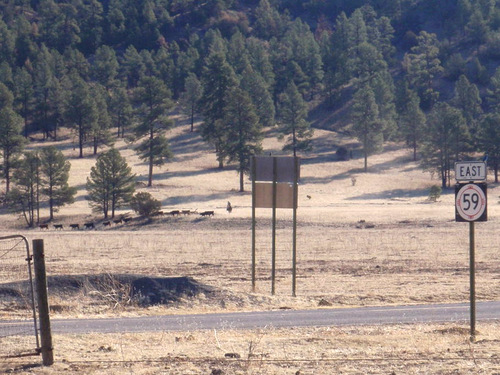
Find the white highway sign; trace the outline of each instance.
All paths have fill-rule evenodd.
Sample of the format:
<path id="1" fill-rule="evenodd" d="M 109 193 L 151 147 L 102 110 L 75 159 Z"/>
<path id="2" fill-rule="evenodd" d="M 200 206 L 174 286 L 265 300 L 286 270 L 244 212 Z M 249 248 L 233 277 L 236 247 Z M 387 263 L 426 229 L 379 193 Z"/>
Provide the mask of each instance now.
<path id="1" fill-rule="evenodd" d="M 455 162 L 455 177 L 457 181 L 486 181 L 487 171 L 486 162 L 480 161 L 465 161 L 461 162 Z"/>
<path id="2" fill-rule="evenodd" d="M 486 209 L 487 205 L 486 190 L 486 184 L 466 184 L 462 185 L 457 185 L 456 192 L 456 221 L 486 221 Z"/>

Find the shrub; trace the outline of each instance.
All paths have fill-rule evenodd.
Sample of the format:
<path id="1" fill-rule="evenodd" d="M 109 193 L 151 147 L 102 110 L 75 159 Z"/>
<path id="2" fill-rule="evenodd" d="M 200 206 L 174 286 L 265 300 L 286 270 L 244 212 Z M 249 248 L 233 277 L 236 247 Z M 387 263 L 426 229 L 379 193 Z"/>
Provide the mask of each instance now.
<path id="1" fill-rule="evenodd" d="M 150 193 L 144 192 L 139 192 L 133 196 L 130 203 L 131 207 L 135 212 L 141 216 L 147 217 L 151 216 L 160 210 L 161 206 L 161 202 L 154 198 Z"/>
<path id="2" fill-rule="evenodd" d="M 430 188 L 429 193 L 429 200 L 433 202 L 436 202 L 439 197 L 440 197 L 442 192 L 442 188 L 438 185 L 434 185 Z"/>

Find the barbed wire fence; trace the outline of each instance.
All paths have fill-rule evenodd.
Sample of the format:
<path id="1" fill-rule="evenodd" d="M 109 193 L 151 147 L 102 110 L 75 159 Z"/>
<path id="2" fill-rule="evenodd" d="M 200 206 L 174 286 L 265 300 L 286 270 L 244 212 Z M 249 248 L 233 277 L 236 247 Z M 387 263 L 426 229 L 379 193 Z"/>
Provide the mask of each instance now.
<path id="1" fill-rule="evenodd" d="M 15 337 L 14 344 L 9 346 L 9 352 L 0 352 L 0 357 L 9 357 L 39 354 L 40 345 L 39 340 L 32 266 L 32 257 L 27 239 L 19 234 L 10 236 L 0 237 L 0 339 Z"/>

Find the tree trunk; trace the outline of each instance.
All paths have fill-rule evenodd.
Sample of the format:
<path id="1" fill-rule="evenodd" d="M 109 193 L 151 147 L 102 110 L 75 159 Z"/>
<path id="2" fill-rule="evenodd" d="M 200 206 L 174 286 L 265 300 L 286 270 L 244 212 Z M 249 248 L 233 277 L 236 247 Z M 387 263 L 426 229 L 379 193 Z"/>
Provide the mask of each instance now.
<path id="1" fill-rule="evenodd" d="M 240 170 L 240 190 L 239 190 L 240 192 L 244 192 L 244 171 L 242 170 Z"/>
<path id="2" fill-rule="evenodd" d="M 79 127 L 79 158 L 83 158 L 83 126 L 80 122 Z"/>

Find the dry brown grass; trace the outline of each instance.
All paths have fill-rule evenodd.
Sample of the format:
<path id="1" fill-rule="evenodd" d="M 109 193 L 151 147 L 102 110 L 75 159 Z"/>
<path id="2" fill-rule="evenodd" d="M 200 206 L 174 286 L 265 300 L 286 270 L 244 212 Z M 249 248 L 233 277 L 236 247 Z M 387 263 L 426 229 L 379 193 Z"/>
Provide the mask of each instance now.
<path id="1" fill-rule="evenodd" d="M 334 374 L 493 374 L 500 372 L 500 331 L 498 323 L 486 323 L 481 326 L 480 338 L 474 345 L 468 341 L 468 330 L 464 327 L 446 324 L 434 324 L 396 325 L 369 327 L 331 327 L 280 329 L 269 328 L 249 331 L 234 331 L 228 330 L 212 331 L 160 332 L 141 334 L 126 334 L 58 335 L 54 336 L 56 361 L 52 368 L 35 367 L 39 361 L 27 358 L 0 362 L 0 370 L 9 373 L 29 373 L 42 375 L 57 374 L 113 374 L 117 375 L 136 374 L 152 374 L 185 375 L 211 374 L 213 370 L 222 370 L 221 374 L 277 374 L 327 375 Z M 232 352 L 238 358 L 227 358 Z"/>
<path id="2" fill-rule="evenodd" d="M 291 298 L 291 211 L 278 211 L 278 245 L 277 296 L 270 296 L 271 227 L 269 210 L 258 210 L 257 253 L 258 277 L 256 294 L 251 292 L 250 267 L 251 194 L 248 180 L 245 193 L 238 193 L 238 178 L 235 169 L 217 170 L 214 156 L 197 135 L 188 132 L 188 127 L 180 122 L 170 134 L 176 158 L 164 168 L 155 170 L 154 186 L 148 189 L 139 185 L 139 190 L 147 191 L 162 201 L 164 212 L 172 209 L 215 210 L 215 218 L 194 216 L 157 218 L 148 224 L 137 220 L 130 224 L 104 228 L 99 223 L 95 231 L 55 231 L 25 230 L 23 222 L 11 216 L 4 216 L 4 230 L 0 234 L 21 233 L 31 239 L 44 238 L 48 274 L 136 273 L 155 276 L 190 276 L 222 291 L 220 300 L 214 301 L 202 296 L 171 305 L 144 309 L 110 304 L 92 304 L 85 294 L 66 298 L 51 295 L 51 304 L 61 306 L 55 316 L 125 315 L 283 308 L 314 308 L 322 298 L 336 306 L 348 306 L 440 302 L 465 302 L 468 298 L 468 243 L 467 224 L 454 222 L 453 191 L 446 191 L 436 204 L 427 201 L 429 186 L 440 183 L 410 160 L 410 153 L 398 145 L 389 145 L 384 153 L 369 158 L 370 173 L 361 173 L 362 160 L 358 158 L 345 162 L 335 162 L 334 145 L 353 142 L 334 133 L 317 130 L 315 137 L 316 152 L 305 156 L 302 162 L 298 217 L 298 297 Z M 427 325 L 380 327 L 273 330 L 269 332 L 227 332 L 227 350 L 238 351 L 244 357 L 250 342 L 259 341 L 258 351 L 280 359 L 304 358 L 310 362 L 299 363 L 224 361 L 222 351 L 209 346 L 205 352 L 202 345 L 214 341 L 214 332 L 192 332 L 194 340 L 172 341 L 176 334 L 56 336 L 59 360 L 54 369 L 29 370 L 41 374 L 68 371 L 78 374 L 89 373 L 200 374 L 218 366 L 229 374 L 290 374 L 300 370 L 301 374 L 356 373 L 477 373 L 492 374 L 499 371 L 495 344 L 499 339 L 498 324 L 478 325 L 479 331 L 486 333 L 483 343 L 469 347 L 463 334 L 436 334 L 437 326 Z M 489 184 L 489 222 L 478 224 L 476 230 L 477 300 L 492 300 L 500 297 L 499 259 L 496 236 L 499 231 L 499 187 Z M 65 151 L 72 164 L 71 184 L 79 187 L 77 202 L 71 206 L 62 208 L 55 221 L 66 224 L 101 219 L 91 212 L 85 199 L 84 181 L 95 161 L 94 157 L 76 159 L 78 151 L 66 146 Z M 146 180 L 147 169 L 124 142 L 116 144 L 142 182 Z M 265 142 L 265 149 L 276 154 L 281 146 L 273 137 Z M 478 349 L 486 360 L 473 362 L 473 355 Z M 230 215 L 224 210 L 230 200 L 234 209 Z M 199 358 L 201 365 L 182 360 Z M 98 360 L 98 364 L 86 363 L 87 358 Z M 446 360 L 430 360 L 435 355 Z M 8 312 L 0 312 L 0 317 L 8 316 Z M 116 362 L 130 360 L 141 363 Z"/>

